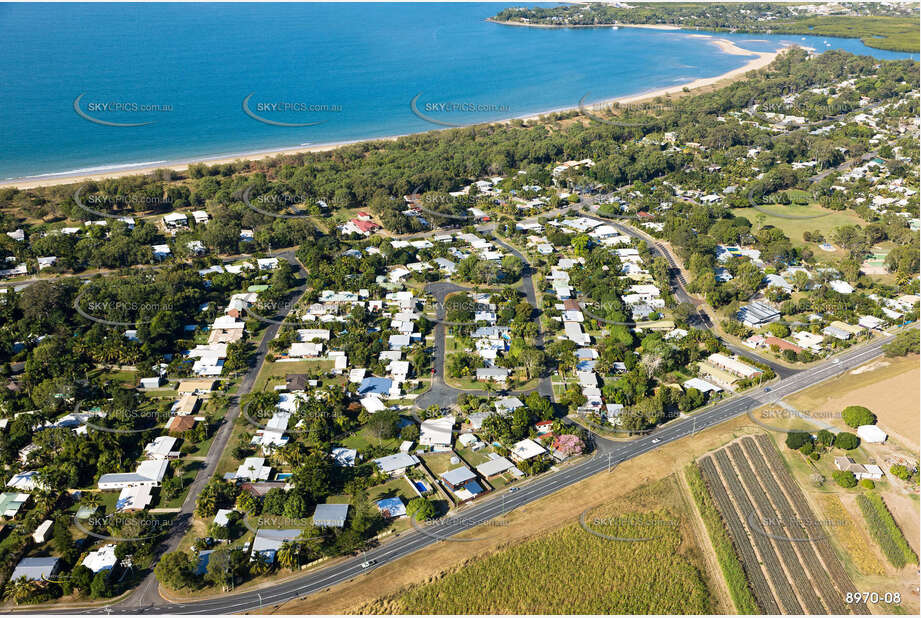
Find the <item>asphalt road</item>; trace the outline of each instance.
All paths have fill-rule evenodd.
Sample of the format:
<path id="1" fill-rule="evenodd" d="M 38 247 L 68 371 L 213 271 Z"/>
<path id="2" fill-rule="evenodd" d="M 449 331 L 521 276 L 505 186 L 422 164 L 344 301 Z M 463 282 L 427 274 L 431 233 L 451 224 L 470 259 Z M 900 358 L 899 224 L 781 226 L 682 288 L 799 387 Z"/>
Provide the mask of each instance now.
<path id="1" fill-rule="evenodd" d="M 884 338 L 841 354 L 837 358 L 783 379 L 771 386 L 769 393 L 763 389 L 731 399 L 690 417 L 674 421 L 646 436 L 630 442 L 612 442 L 598 438 L 596 454 L 585 461 L 526 482 L 516 492 L 506 492 L 473 504 L 433 527 L 411 530 L 378 547 L 289 581 L 256 591 L 225 595 L 219 598 L 180 604 L 162 603 L 136 607 L 120 604 L 111 609 L 99 608 L 77 613 L 105 613 L 113 610 L 123 613 L 215 614 L 245 612 L 276 605 L 317 592 L 354 578 L 363 573 L 362 562 L 375 559 L 377 568 L 437 542 L 478 542 L 450 538 L 458 533 L 501 516 L 521 506 L 542 498 L 596 474 L 610 470 L 618 464 L 762 406 L 779 400 L 807 387 L 840 374 L 881 355 L 881 348 L 890 338 Z M 489 528 L 476 539 L 485 539 L 491 534 Z"/>

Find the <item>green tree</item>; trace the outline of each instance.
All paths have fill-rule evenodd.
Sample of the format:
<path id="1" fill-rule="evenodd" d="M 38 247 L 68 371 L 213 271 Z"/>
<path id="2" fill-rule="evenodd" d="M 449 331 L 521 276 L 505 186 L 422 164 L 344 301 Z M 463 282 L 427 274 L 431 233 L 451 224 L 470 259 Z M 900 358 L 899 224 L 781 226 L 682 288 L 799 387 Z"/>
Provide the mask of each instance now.
<path id="1" fill-rule="evenodd" d="M 833 472 L 833 478 L 838 485 L 844 488 L 854 488 L 857 484 L 856 476 L 850 471 L 837 470 Z"/>
<path id="2" fill-rule="evenodd" d="M 434 518 L 437 512 L 434 503 L 423 497 L 417 497 L 410 500 L 406 508 L 407 514 L 418 521 L 426 521 Z"/>
<path id="3" fill-rule="evenodd" d="M 184 551 L 166 552 L 156 564 L 154 571 L 158 581 L 170 588 L 176 590 L 193 587 L 196 582 L 195 574 L 196 560 L 192 555 Z"/>
<path id="4" fill-rule="evenodd" d="M 876 423 L 877 418 L 868 408 L 854 405 L 846 407 L 842 412 L 842 418 L 848 426 L 855 428 L 864 425 L 872 425 Z"/>
<path id="5" fill-rule="evenodd" d="M 854 450 L 859 444 L 859 438 L 854 434 L 847 432 L 841 432 L 836 435 L 834 446 L 844 450 Z"/>
<path id="6" fill-rule="evenodd" d="M 787 434 L 785 443 L 788 448 L 795 450 L 800 449 L 804 444 L 813 442 L 810 434 L 806 432 L 791 432 Z"/>

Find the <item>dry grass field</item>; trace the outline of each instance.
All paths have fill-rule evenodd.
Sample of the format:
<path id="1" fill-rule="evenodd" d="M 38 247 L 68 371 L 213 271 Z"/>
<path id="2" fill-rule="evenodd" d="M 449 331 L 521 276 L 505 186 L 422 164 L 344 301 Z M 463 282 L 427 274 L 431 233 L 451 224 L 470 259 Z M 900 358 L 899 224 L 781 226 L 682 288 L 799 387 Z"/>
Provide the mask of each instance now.
<path id="1" fill-rule="evenodd" d="M 577 614 L 652 613 L 710 613 L 713 609 L 694 530 L 688 524 L 689 515 L 675 475 L 635 490 L 620 500 L 587 510 L 581 520 L 539 537 L 501 550 L 484 559 L 471 561 L 425 582 L 356 608 L 356 614 L 406 614 L 573 613 Z"/>
<path id="2" fill-rule="evenodd" d="M 878 416 L 878 424 L 889 434 L 917 453 L 919 449 L 919 410 L 921 406 L 921 373 L 918 356 L 910 356 L 905 358 L 885 359 L 874 361 L 787 399 L 790 404 L 803 411 L 818 410 L 839 412 L 849 405 L 861 405 L 870 409 Z"/>

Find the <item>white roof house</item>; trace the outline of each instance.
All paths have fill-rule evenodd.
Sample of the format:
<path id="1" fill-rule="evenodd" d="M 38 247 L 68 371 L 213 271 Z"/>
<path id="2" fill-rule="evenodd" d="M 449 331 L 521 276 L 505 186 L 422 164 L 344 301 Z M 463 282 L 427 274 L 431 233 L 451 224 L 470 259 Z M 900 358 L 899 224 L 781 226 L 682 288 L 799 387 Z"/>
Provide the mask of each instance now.
<path id="1" fill-rule="evenodd" d="M 842 280 L 834 280 L 829 282 L 828 286 L 835 291 L 841 294 L 847 295 L 853 293 L 854 289 L 851 285 L 846 282 Z"/>
<path id="2" fill-rule="evenodd" d="M 516 443 L 511 449 L 511 455 L 514 460 L 519 461 L 524 461 L 540 455 L 547 452 L 545 448 L 533 440 L 529 439 L 525 439 Z"/>
<path id="3" fill-rule="evenodd" d="M 420 425 L 420 436 L 419 441 L 420 445 L 431 446 L 450 446 L 452 443 L 452 432 L 455 421 L 455 416 L 446 416 L 435 419 L 430 419 L 423 421 Z"/>
<path id="4" fill-rule="evenodd" d="M 183 213 L 174 212 L 176 213 L 170 213 L 164 216 L 163 219 L 164 225 L 171 228 L 173 227 L 184 226 L 188 224 L 187 216 Z"/>
<path id="5" fill-rule="evenodd" d="M 178 457 L 179 453 L 173 450 L 178 438 L 167 436 L 159 436 L 144 447 L 144 453 L 148 459 L 157 460 L 163 460 Z"/>
<path id="6" fill-rule="evenodd" d="M 498 457 L 476 466 L 476 471 L 481 477 L 488 478 L 507 471 L 516 466 L 513 463 L 504 457 Z"/>
<path id="7" fill-rule="evenodd" d="M 41 483 L 37 479 L 38 472 L 36 469 L 31 471 L 26 471 L 15 474 L 11 477 L 7 483 L 8 486 L 24 491 L 30 491 L 41 487 Z"/>
<path id="8" fill-rule="evenodd" d="M 858 321 L 858 325 L 865 328 L 870 329 L 878 329 L 883 327 L 886 323 L 885 321 L 877 317 L 868 315 L 863 315 Z"/>
<path id="9" fill-rule="evenodd" d="M 86 567 L 94 573 L 106 570 L 111 570 L 118 562 L 115 552 L 116 544 L 107 544 L 96 550 L 89 553 L 84 559 L 81 564 Z"/>
<path id="10" fill-rule="evenodd" d="M 693 388 L 703 393 L 712 392 L 720 392 L 724 389 L 705 380 L 695 377 L 684 382 L 682 386 L 686 389 Z"/>
<path id="11" fill-rule="evenodd" d="M 268 480 L 271 470 L 271 466 L 265 465 L 265 458 L 259 457 L 249 457 L 242 462 L 235 473 L 233 478 L 240 479 L 245 479 L 252 482 Z"/>
<path id="12" fill-rule="evenodd" d="M 165 460 L 145 460 L 140 463 L 135 472 L 125 473 L 115 473 L 105 474 L 100 477 L 97 485 L 100 490 L 120 490 L 127 487 L 142 486 L 158 487 L 168 470 L 169 462 Z"/>
<path id="13" fill-rule="evenodd" d="M 116 502 L 116 511 L 120 512 L 142 510 L 148 507 L 152 501 L 152 486 L 131 486 L 122 489 Z"/>

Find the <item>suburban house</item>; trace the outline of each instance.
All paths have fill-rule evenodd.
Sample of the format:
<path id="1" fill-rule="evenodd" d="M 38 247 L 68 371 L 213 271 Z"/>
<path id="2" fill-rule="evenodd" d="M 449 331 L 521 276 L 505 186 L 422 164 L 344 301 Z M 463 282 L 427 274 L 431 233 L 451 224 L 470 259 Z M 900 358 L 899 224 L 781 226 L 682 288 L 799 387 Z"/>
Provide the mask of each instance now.
<path id="1" fill-rule="evenodd" d="M 427 419 L 420 424 L 420 433 L 419 444 L 425 446 L 448 448 L 452 443 L 453 426 L 456 420 L 454 416 L 446 416 L 435 419 Z"/>
<path id="2" fill-rule="evenodd" d="M 12 582 L 24 577 L 27 581 L 45 581 L 53 579 L 63 565 L 58 557 L 31 557 L 21 559 L 8 580 Z"/>
<path id="3" fill-rule="evenodd" d="M 318 527 L 328 527 L 343 528 L 346 522 L 349 506 L 348 504 L 318 504 L 313 515 L 313 524 Z"/>
<path id="4" fill-rule="evenodd" d="M 875 480 L 881 479 L 883 475 L 882 469 L 878 466 L 871 464 L 857 464 L 854 459 L 850 457 L 836 457 L 834 461 L 835 465 L 839 470 L 852 472 L 858 480 L 868 479 Z"/>
<path id="5" fill-rule="evenodd" d="M 376 504 L 382 516 L 388 519 L 391 519 L 404 516 L 406 515 L 406 508 L 402 500 L 399 496 L 387 498 L 377 501 Z"/>
<path id="6" fill-rule="evenodd" d="M 477 368 L 476 373 L 476 379 L 479 381 L 491 381 L 505 383 L 509 375 L 509 370 L 505 368 L 489 367 L 484 368 Z"/>
<path id="7" fill-rule="evenodd" d="M 278 550 L 287 542 L 296 542 L 303 530 L 300 529 L 258 529 L 252 542 L 251 559 L 255 559 L 256 554 L 267 560 L 269 564 L 273 564 Z"/>
<path id="8" fill-rule="evenodd" d="M 19 512 L 30 498 L 30 494 L 26 493 L 11 492 L 0 493 L 0 515 L 8 519 L 16 517 Z"/>
<path id="9" fill-rule="evenodd" d="M 493 458 L 488 461 L 476 466 L 476 472 L 482 477 L 488 479 L 499 475 L 516 468 L 515 464 L 509 461 L 506 457 L 497 457 Z"/>
<path id="10" fill-rule="evenodd" d="M 754 302 L 742 307 L 736 314 L 736 319 L 749 327 L 760 327 L 780 320 L 780 312 L 769 305 L 761 302 Z"/>
<path id="11" fill-rule="evenodd" d="M 380 471 L 393 477 L 403 475 L 407 469 L 419 464 L 419 459 L 414 455 L 402 452 L 379 458 L 373 460 Z"/>
<path id="12" fill-rule="evenodd" d="M 123 473 L 111 473 L 102 475 L 99 479 L 97 487 L 101 490 L 121 490 L 126 488 L 139 486 L 158 487 L 162 481 L 168 469 L 169 462 L 165 460 L 147 460 L 140 463 L 135 472 Z"/>
<path id="13" fill-rule="evenodd" d="M 94 551 L 87 554 L 81 564 L 94 573 L 98 573 L 102 571 L 111 571 L 118 562 L 115 552 L 116 544 L 107 544 Z"/>
<path id="14" fill-rule="evenodd" d="M 525 439 L 518 442 L 512 446 L 510 454 L 513 460 L 517 462 L 522 462 L 534 458 L 547 452 L 545 448 L 533 440 L 529 439 Z"/>
<path id="15" fill-rule="evenodd" d="M 440 479 L 443 485 L 452 491 L 459 501 L 464 502 L 475 498 L 485 491 L 477 481 L 477 474 L 465 466 L 460 467 L 449 470 L 440 475 Z"/>

